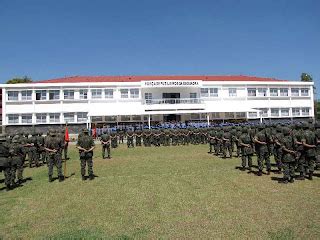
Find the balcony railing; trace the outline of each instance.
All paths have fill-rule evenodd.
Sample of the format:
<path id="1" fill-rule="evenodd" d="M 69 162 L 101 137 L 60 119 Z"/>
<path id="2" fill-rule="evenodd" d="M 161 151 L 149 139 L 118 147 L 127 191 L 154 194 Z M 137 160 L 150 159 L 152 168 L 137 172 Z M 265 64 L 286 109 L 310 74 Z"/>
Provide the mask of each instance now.
<path id="1" fill-rule="evenodd" d="M 199 98 L 164 98 L 160 99 L 146 99 L 144 100 L 144 104 L 150 105 L 155 104 L 199 104 L 203 103 L 203 100 Z"/>

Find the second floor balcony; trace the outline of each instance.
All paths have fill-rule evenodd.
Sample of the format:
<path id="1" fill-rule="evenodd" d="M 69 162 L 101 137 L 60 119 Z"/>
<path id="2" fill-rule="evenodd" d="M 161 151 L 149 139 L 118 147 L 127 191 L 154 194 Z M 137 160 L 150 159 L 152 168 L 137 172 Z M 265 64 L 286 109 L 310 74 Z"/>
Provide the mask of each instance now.
<path id="1" fill-rule="evenodd" d="M 160 104 L 202 104 L 203 102 L 203 100 L 199 98 L 163 98 L 161 99 L 144 99 L 143 104 L 149 105 Z"/>

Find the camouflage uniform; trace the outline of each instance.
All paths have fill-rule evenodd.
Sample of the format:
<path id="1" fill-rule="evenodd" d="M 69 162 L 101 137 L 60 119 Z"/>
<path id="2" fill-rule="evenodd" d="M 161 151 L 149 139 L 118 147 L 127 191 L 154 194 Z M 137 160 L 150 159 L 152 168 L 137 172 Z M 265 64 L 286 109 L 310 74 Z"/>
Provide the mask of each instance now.
<path id="1" fill-rule="evenodd" d="M 61 149 L 63 146 L 63 142 L 61 141 L 61 137 L 60 137 L 56 134 L 55 130 L 50 130 L 49 135 L 50 136 L 46 136 L 44 145 L 47 152 L 48 160 L 48 170 L 49 182 L 53 181 L 52 175 L 53 177 L 53 167 L 55 164 L 57 168 L 59 181 L 63 181 L 64 177 L 62 173 L 62 164 L 61 153 Z"/>
<path id="2" fill-rule="evenodd" d="M 299 124 L 297 125 L 296 125 L 295 129 L 293 132 L 293 137 L 295 146 L 297 163 L 297 170 L 299 171 L 300 175 L 300 176 L 295 179 L 299 180 L 305 180 L 305 169 L 306 165 L 305 158 L 305 154 L 304 147 L 302 143 L 303 135 L 302 126 L 303 125 Z"/>
<path id="3" fill-rule="evenodd" d="M 223 158 L 226 158 L 227 152 L 228 150 L 228 154 L 231 159 L 232 157 L 232 152 L 231 148 L 232 144 L 232 136 L 230 132 L 229 128 L 225 128 L 225 130 L 223 134 L 222 141 L 223 139 Z"/>
<path id="4" fill-rule="evenodd" d="M 23 181 L 23 171 L 21 171 L 21 169 L 23 170 L 23 157 L 24 153 L 22 145 L 20 144 L 20 140 L 18 135 L 16 135 L 12 140 L 11 144 L 9 146 L 9 150 L 11 158 L 11 172 L 12 170 L 11 177 L 11 184 L 13 185 L 15 184 L 16 174 L 17 172 L 18 184 L 21 184 Z"/>
<path id="5" fill-rule="evenodd" d="M 141 131 L 137 131 L 135 135 L 136 146 L 141 146 L 142 144 L 142 132 Z"/>
<path id="6" fill-rule="evenodd" d="M 117 148 L 118 147 L 117 134 L 113 132 L 110 134 L 111 140 L 111 147 L 113 148 Z"/>
<path id="7" fill-rule="evenodd" d="M 241 148 L 242 153 L 241 151 L 242 166 L 241 170 L 245 170 L 247 163 L 248 165 L 248 170 L 251 171 L 252 169 L 252 160 L 253 152 L 252 143 L 252 139 L 249 133 L 248 134 L 248 129 L 249 128 L 245 127 L 242 129 L 242 133 L 239 138 L 239 145 Z"/>
<path id="8" fill-rule="evenodd" d="M 291 134 L 290 135 L 290 130 L 287 126 L 283 130 L 284 135 L 280 141 L 281 141 L 281 145 L 283 150 L 283 156 L 282 160 L 283 166 L 283 172 L 284 176 L 283 180 L 284 180 L 282 183 L 294 182 L 295 170 L 295 157 L 294 144 L 294 140 Z"/>
<path id="9" fill-rule="evenodd" d="M 93 159 L 92 161 L 93 155 L 93 150 L 89 150 L 91 149 L 95 146 L 93 138 L 89 135 L 89 131 L 86 129 L 84 129 L 81 138 L 78 138 L 77 147 L 79 150 L 81 169 L 82 180 L 85 180 L 86 164 L 88 167 L 88 171 L 89 179 L 92 180 L 94 179 L 93 166 Z"/>
<path id="10" fill-rule="evenodd" d="M 282 140 L 284 137 L 283 132 L 282 134 L 282 129 L 280 125 L 277 125 L 276 130 L 276 134 L 274 136 L 274 143 L 275 141 L 274 148 L 274 158 L 277 165 L 279 171 L 281 171 L 282 164 L 282 160 L 283 150 L 281 144 Z"/>
<path id="11" fill-rule="evenodd" d="M 101 136 L 102 152 L 102 157 L 104 160 L 105 156 L 105 152 L 107 149 L 107 158 L 111 158 L 110 152 L 111 138 L 109 134 L 108 135 L 107 131 L 104 131 L 102 135 Z"/>
<path id="12" fill-rule="evenodd" d="M 258 167 L 259 169 L 258 176 L 261 176 L 263 171 L 264 163 L 265 162 L 268 176 L 270 174 L 271 168 L 270 159 L 267 144 L 268 141 L 267 136 L 263 127 L 260 127 L 259 130 L 260 130 L 256 135 L 254 139 L 255 139 L 255 143 L 258 159 Z"/>
<path id="13" fill-rule="evenodd" d="M 127 147 L 130 148 L 130 147 L 134 148 L 134 141 L 133 143 L 134 133 L 132 131 L 128 131 L 127 134 Z"/>
<path id="14" fill-rule="evenodd" d="M 12 178 L 11 174 L 12 174 L 10 157 L 9 146 L 5 135 L 0 135 L 0 171 L 4 171 L 6 189 L 9 190 L 11 190 L 14 186 L 10 185 L 12 184 Z"/>
<path id="15" fill-rule="evenodd" d="M 38 146 L 38 142 L 37 133 L 35 132 L 33 132 L 31 137 L 28 139 L 29 149 L 29 166 L 31 169 L 33 162 L 37 168 L 38 167 L 40 166 L 39 159 L 38 150 L 37 152 Z"/>
<path id="16" fill-rule="evenodd" d="M 209 150 L 208 154 L 209 152 L 209 154 L 213 153 L 213 148 L 215 140 L 214 131 L 212 130 L 210 130 L 208 134 Z"/>
<path id="17" fill-rule="evenodd" d="M 316 135 L 315 135 L 313 127 L 310 125 L 308 129 L 305 132 L 302 141 L 305 150 L 306 166 L 306 173 L 308 174 L 309 180 L 312 180 L 315 166 L 316 154 Z"/>

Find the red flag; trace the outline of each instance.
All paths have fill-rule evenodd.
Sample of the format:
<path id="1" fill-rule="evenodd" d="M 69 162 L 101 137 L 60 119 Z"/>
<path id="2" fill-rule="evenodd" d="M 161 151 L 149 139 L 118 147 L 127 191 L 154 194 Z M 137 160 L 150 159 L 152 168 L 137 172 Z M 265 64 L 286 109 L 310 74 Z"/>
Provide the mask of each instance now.
<path id="1" fill-rule="evenodd" d="M 69 142 L 70 141 L 69 137 L 68 128 L 66 125 L 65 134 L 65 142 Z"/>

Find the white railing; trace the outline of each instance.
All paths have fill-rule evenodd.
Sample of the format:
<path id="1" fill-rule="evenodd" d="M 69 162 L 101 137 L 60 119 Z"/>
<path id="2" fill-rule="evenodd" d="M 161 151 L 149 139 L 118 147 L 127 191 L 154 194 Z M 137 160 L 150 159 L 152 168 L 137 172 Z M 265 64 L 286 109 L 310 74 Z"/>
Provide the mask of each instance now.
<path id="1" fill-rule="evenodd" d="M 203 103 L 203 100 L 199 98 L 164 98 L 160 99 L 146 99 L 144 100 L 144 104 L 150 105 L 155 104 L 199 104 Z"/>

